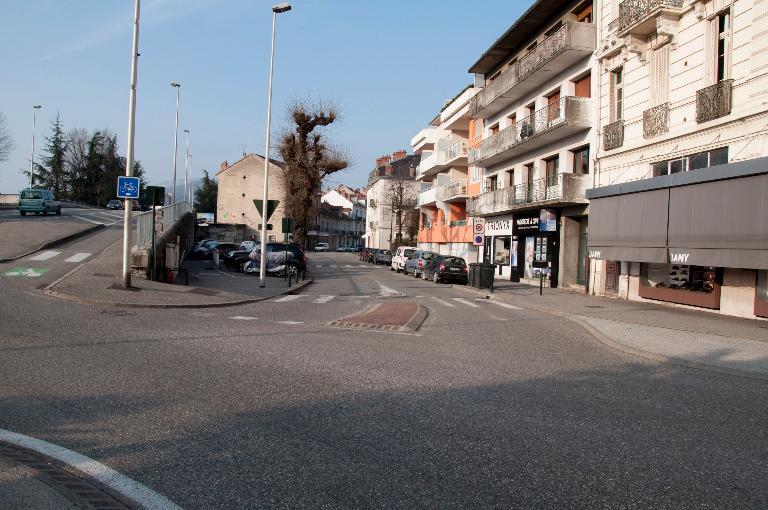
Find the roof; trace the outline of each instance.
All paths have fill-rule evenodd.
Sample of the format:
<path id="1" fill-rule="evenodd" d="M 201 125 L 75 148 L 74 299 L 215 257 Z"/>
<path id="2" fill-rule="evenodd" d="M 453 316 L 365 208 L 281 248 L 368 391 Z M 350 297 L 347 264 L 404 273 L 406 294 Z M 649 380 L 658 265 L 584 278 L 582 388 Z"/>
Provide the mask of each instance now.
<path id="1" fill-rule="evenodd" d="M 553 22 L 566 6 L 562 2 L 554 0 L 537 0 L 500 38 L 496 40 L 484 54 L 469 68 L 468 72 L 473 73 L 487 74 L 497 67 L 513 52 L 525 44 L 537 34 L 543 26 Z"/>
<path id="2" fill-rule="evenodd" d="M 249 158 L 254 157 L 258 158 L 263 161 L 264 160 L 264 156 L 255 153 L 251 153 L 243 157 L 239 160 L 233 163 L 228 165 L 225 169 L 218 171 L 215 175 L 219 175 L 230 168 L 240 163 Z M 285 167 L 285 162 L 271 158 L 270 159 L 270 163 L 282 169 Z"/>

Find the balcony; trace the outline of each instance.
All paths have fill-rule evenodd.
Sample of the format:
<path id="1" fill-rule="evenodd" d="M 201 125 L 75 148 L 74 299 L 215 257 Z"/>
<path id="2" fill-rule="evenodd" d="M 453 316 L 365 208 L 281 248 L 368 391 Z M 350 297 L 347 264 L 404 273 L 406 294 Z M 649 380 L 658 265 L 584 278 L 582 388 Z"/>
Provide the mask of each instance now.
<path id="1" fill-rule="evenodd" d="M 713 85 L 697 91 L 696 96 L 696 119 L 698 123 L 707 122 L 730 114 L 732 106 L 732 79 L 721 81 Z"/>
<path id="2" fill-rule="evenodd" d="M 603 150 L 612 150 L 623 146 L 624 136 L 624 121 L 621 119 L 607 125 L 603 129 Z"/>
<path id="3" fill-rule="evenodd" d="M 429 151 L 433 149 L 436 142 L 441 139 L 446 137 L 448 133 L 446 131 L 433 126 L 432 126 L 421 129 L 418 134 L 411 139 L 411 146 L 414 151 Z"/>
<path id="4" fill-rule="evenodd" d="M 446 139 L 438 141 L 438 149 L 425 158 L 423 158 L 417 168 L 417 178 L 429 177 L 434 175 L 453 166 L 467 166 L 468 146 L 465 140 Z"/>
<path id="5" fill-rule="evenodd" d="M 465 201 L 467 197 L 467 180 L 457 180 L 438 188 L 438 199 L 444 202 L 458 202 Z"/>
<path id="6" fill-rule="evenodd" d="M 476 164 L 487 167 L 536 148 L 543 146 L 573 134 L 591 128 L 591 100 L 587 98 L 568 96 L 535 112 L 482 141 L 477 154 L 473 153 L 474 158 L 469 159 L 470 164 Z"/>
<path id="7" fill-rule="evenodd" d="M 478 93 L 470 99 L 469 114 L 472 118 L 486 118 L 506 108 L 523 96 L 540 87 L 557 73 L 588 57 L 594 52 L 596 45 L 596 30 L 594 24 L 567 22 L 557 31 L 501 74 Z"/>
<path id="8" fill-rule="evenodd" d="M 529 183 L 520 184 L 484 193 L 475 198 L 468 199 L 466 209 L 468 215 L 475 216 L 487 216 L 521 210 L 549 206 L 566 206 L 584 204 L 588 203 L 585 194 L 591 180 L 589 175 L 561 174 L 548 178 L 535 180 Z"/>
<path id="9" fill-rule="evenodd" d="M 649 139 L 668 132 L 669 128 L 669 103 L 665 103 L 643 111 L 643 134 L 644 138 Z"/>
<path id="10" fill-rule="evenodd" d="M 640 36 L 646 36 L 657 31 L 657 25 L 670 21 L 676 22 L 682 14 L 683 0 L 625 0 L 619 4 L 619 24 L 618 35 L 623 36 L 629 35 Z"/>
<path id="11" fill-rule="evenodd" d="M 437 199 L 437 188 L 433 186 L 426 189 L 422 190 L 419 194 L 417 198 L 417 206 L 419 207 L 432 206 L 436 205 Z"/>
<path id="12" fill-rule="evenodd" d="M 427 243 L 472 243 L 472 226 L 467 224 L 466 220 L 456 220 L 449 223 L 432 223 L 419 230 L 418 235 L 418 242 Z"/>

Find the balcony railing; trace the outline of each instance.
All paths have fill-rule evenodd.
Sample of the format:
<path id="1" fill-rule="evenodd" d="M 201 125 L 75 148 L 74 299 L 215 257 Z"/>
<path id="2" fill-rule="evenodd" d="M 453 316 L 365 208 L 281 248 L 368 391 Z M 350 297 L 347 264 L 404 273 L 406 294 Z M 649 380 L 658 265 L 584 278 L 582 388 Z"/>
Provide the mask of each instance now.
<path id="1" fill-rule="evenodd" d="M 724 116 L 730 114 L 732 106 L 732 79 L 721 81 L 713 85 L 697 91 L 696 96 L 696 119 L 698 123 L 707 122 Z"/>
<path id="2" fill-rule="evenodd" d="M 669 131 L 669 103 L 665 103 L 643 111 L 643 136 L 647 139 L 652 138 Z"/>
<path id="3" fill-rule="evenodd" d="M 487 161 L 531 140 L 545 133 L 564 125 L 571 124 L 577 127 L 590 127 L 590 98 L 567 96 L 512 124 L 504 129 L 482 141 L 477 154 L 472 153 L 473 158 L 468 159 L 470 164 Z"/>
<path id="4" fill-rule="evenodd" d="M 459 140 L 451 145 L 448 149 L 444 151 L 440 151 L 440 153 L 443 157 L 442 163 L 446 163 L 467 155 L 468 146 L 466 140 Z"/>
<path id="5" fill-rule="evenodd" d="M 466 207 L 467 214 L 483 216 L 527 208 L 545 203 L 553 204 L 558 203 L 586 203 L 585 194 L 589 181 L 589 175 L 565 174 L 558 174 L 554 176 L 508 187 L 485 193 L 473 198 L 468 199 Z"/>
<path id="6" fill-rule="evenodd" d="M 440 187 L 438 194 L 438 198 L 443 201 L 448 201 L 453 200 L 467 196 L 467 180 L 462 181 L 455 181 Z"/>
<path id="7" fill-rule="evenodd" d="M 629 31 L 645 22 L 650 17 L 667 8 L 680 9 L 683 5 L 683 0 L 625 0 L 619 4 L 619 31 L 623 33 Z M 643 33 L 648 32 L 645 29 Z"/>
<path id="8" fill-rule="evenodd" d="M 421 207 L 435 204 L 437 200 L 437 190 L 434 186 L 430 188 L 425 190 L 420 193 L 417 198 L 417 206 Z"/>
<path id="9" fill-rule="evenodd" d="M 518 90 L 522 88 L 528 89 L 537 86 L 541 80 L 534 80 L 531 76 L 551 62 L 553 67 L 560 67 L 565 68 L 594 51 L 595 47 L 595 24 L 568 22 L 546 39 L 533 50 L 511 65 L 495 79 L 489 83 L 477 94 L 470 99 L 469 108 L 469 115 L 473 117 L 488 116 L 479 114 L 499 98 L 504 97 L 511 101 L 529 90 Z M 541 72 L 542 80 L 551 78 L 551 73 Z M 497 111 L 505 106 L 500 104 L 492 110 Z M 530 87 L 526 86 L 523 82 L 530 83 Z"/>
<path id="10" fill-rule="evenodd" d="M 618 148 L 623 145 L 624 137 L 624 121 L 621 119 L 607 125 L 603 129 L 603 150 L 610 150 Z"/>
<path id="11" fill-rule="evenodd" d="M 463 227 L 467 226 L 467 222 L 466 218 L 461 220 L 454 220 L 450 221 L 449 226 L 452 227 Z"/>

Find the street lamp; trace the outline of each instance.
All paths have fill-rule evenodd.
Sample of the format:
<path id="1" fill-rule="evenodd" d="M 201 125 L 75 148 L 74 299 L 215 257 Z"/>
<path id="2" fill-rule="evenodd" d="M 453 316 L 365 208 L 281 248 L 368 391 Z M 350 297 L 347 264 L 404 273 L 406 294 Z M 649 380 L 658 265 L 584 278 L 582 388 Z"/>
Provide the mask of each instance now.
<path id="1" fill-rule="evenodd" d="M 262 216 L 261 241 L 260 280 L 260 287 L 265 287 L 266 283 L 266 263 L 267 259 L 266 254 L 268 198 L 268 180 L 269 162 L 271 119 L 272 87 L 275 44 L 275 38 L 276 20 L 277 14 L 286 12 L 292 9 L 289 3 L 280 3 L 272 7 L 273 14 L 272 25 L 272 35 L 270 61 L 268 89 L 268 102 L 265 149 L 264 160 L 264 180 L 263 193 Z"/>
<path id="2" fill-rule="evenodd" d="M 33 179 L 34 171 L 34 163 L 35 141 L 35 134 L 36 118 L 36 114 L 37 110 L 41 109 L 41 105 L 33 105 L 33 113 L 32 136 L 32 144 L 30 160 L 30 164 L 29 187 L 32 188 L 34 183 Z"/>
<path id="3" fill-rule="evenodd" d="M 135 0 L 134 20 L 132 50 L 131 78 L 130 85 L 128 130 L 126 156 L 126 176 L 133 177 L 134 157 L 135 119 L 137 79 L 139 30 L 140 0 Z M 122 279 L 122 287 L 128 290 L 131 286 L 130 260 L 131 246 L 131 224 L 132 200 L 124 200 L 123 250 Z"/>
<path id="4" fill-rule="evenodd" d="M 184 194 L 184 200 L 188 202 L 189 192 L 189 157 L 190 159 L 189 150 L 189 135 L 190 131 L 188 129 L 184 129 L 186 144 L 185 169 Z"/>
<path id="5" fill-rule="evenodd" d="M 179 116 L 180 88 L 181 84 L 177 82 L 171 82 L 172 87 L 176 88 L 176 112 L 175 121 L 174 144 L 173 164 L 172 193 L 172 203 L 176 203 L 176 179 L 177 157 L 178 134 Z"/>
<path id="6" fill-rule="evenodd" d="M 188 200 L 190 204 L 193 208 L 194 209 L 193 197 L 194 193 L 191 177 L 192 173 L 192 154 L 188 154 L 189 160 L 189 167 L 190 169 L 189 174 L 190 184 L 189 191 Z"/>

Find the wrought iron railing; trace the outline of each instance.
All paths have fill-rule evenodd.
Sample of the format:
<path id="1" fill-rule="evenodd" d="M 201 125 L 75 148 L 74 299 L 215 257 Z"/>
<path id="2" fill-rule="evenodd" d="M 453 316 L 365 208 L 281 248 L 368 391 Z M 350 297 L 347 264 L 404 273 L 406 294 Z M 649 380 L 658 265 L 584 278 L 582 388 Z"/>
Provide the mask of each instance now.
<path id="1" fill-rule="evenodd" d="M 647 139 L 652 138 L 669 131 L 669 103 L 665 103 L 651 108 L 643 112 L 643 136 Z"/>
<path id="2" fill-rule="evenodd" d="M 607 125 L 603 129 L 603 150 L 610 150 L 618 148 L 623 145 L 624 137 L 624 121 L 621 119 Z"/>
<path id="3" fill-rule="evenodd" d="M 501 153 L 543 132 L 567 123 L 567 121 L 577 120 L 585 122 L 589 122 L 589 110 L 590 100 L 586 98 L 567 96 L 535 112 L 527 117 L 521 119 L 495 134 L 481 141 L 477 155 L 473 151 L 470 155 L 469 163 L 473 164 Z"/>
<path id="4" fill-rule="evenodd" d="M 444 185 L 439 188 L 438 198 L 443 201 L 454 199 L 460 197 L 467 195 L 467 181 L 465 180 L 463 181 L 455 181 L 448 184 Z"/>
<path id="5" fill-rule="evenodd" d="M 666 7 L 681 8 L 683 4 L 683 0 L 625 0 L 619 4 L 619 31 L 625 31 L 644 19 L 658 8 Z"/>
<path id="6" fill-rule="evenodd" d="M 619 27 L 619 19 L 618 17 L 614 19 L 608 24 L 608 31 L 611 32 L 615 30 Z"/>
<path id="7" fill-rule="evenodd" d="M 473 115 L 489 104 L 501 95 L 511 89 L 519 82 L 518 73 L 518 63 L 515 62 L 491 82 L 486 85 L 481 91 L 470 99 L 469 108 L 469 115 Z"/>
<path id="8" fill-rule="evenodd" d="M 466 209 L 468 215 L 486 215 L 518 209 L 548 201 L 583 201 L 589 180 L 587 175 L 565 174 L 560 173 L 549 177 L 511 186 L 482 194 L 476 197 L 468 199 Z"/>
<path id="9" fill-rule="evenodd" d="M 447 150 L 441 152 L 443 153 L 444 159 L 443 161 L 449 161 L 465 155 L 467 154 L 467 142 L 464 140 L 459 140 L 451 145 Z"/>
<path id="10" fill-rule="evenodd" d="M 732 104 L 732 84 L 733 80 L 727 79 L 697 91 L 696 96 L 696 119 L 698 123 L 707 122 L 727 115 L 731 112 Z"/>
<path id="11" fill-rule="evenodd" d="M 534 50 L 522 57 L 519 62 L 519 73 L 518 77 L 521 82 L 524 79 L 561 53 L 567 48 L 567 36 L 571 25 L 568 22 L 537 46 Z"/>

